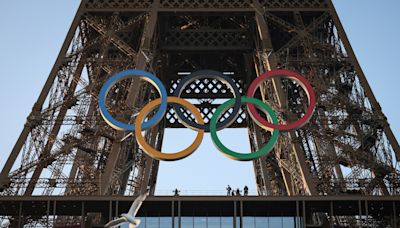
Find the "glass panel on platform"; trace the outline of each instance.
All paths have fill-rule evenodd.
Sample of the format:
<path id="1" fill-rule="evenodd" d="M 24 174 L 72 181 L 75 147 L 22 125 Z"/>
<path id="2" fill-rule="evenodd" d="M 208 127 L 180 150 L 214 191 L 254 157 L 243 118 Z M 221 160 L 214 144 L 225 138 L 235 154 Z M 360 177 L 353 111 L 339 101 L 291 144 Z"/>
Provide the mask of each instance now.
<path id="1" fill-rule="evenodd" d="M 200 228 L 207 227 L 207 218 L 205 217 L 194 217 L 194 227 L 196 228 Z"/>
<path id="2" fill-rule="evenodd" d="M 255 227 L 258 228 L 262 228 L 269 227 L 269 222 L 267 217 L 255 217 Z"/>
<path id="3" fill-rule="evenodd" d="M 247 217 L 243 217 L 243 227 L 254 228 L 255 226 L 255 219 L 254 217 L 250 217 L 246 216 Z"/>
<path id="4" fill-rule="evenodd" d="M 248 216 L 244 216 L 242 219 L 242 227 L 247 228 L 286 228 L 288 227 L 299 228 L 303 226 L 300 223 L 299 217 L 270 217 Z M 186 216 L 181 218 L 181 228 L 230 228 L 234 227 L 233 222 L 234 221 L 233 217 L 218 217 L 214 216 L 210 217 L 194 217 Z M 179 217 L 174 217 L 175 223 L 172 227 L 172 217 L 167 217 L 144 217 L 138 218 L 141 222 L 138 228 L 164 228 L 179 227 Z M 241 221 L 238 216 L 236 219 L 236 227 L 240 227 Z M 127 223 L 119 227 L 123 228 L 128 228 L 129 224 Z"/>
<path id="5" fill-rule="evenodd" d="M 269 227 L 284 227 L 282 226 L 283 220 L 283 218 L 281 217 L 269 217 Z M 292 225 L 291 227 L 293 227 Z"/>
<path id="6" fill-rule="evenodd" d="M 233 217 L 221 217 L 221 228 L 232 228 L 233 226 Z"/>
<path id="7" fill-rule="evenodd" d="M 174 228 L 179 228 L 180 227 L 179 224 L 180 220 L 179 217 L 174 217 Z"/>
<path id="8" fill-rule="evenodd" d="M 146 220 L 146 228 L 159 228 L 159 217 L 147 217 Z"/>
<path id="9" fill-rule="evenodd" d="M 160 217 L 160 228 L 171 228 L 172 226 L 172 218 L 170 217 Z"/>
<path id="10" fill-rule="evenodd" d="M 181 228 L 192 228 L 194 227 L 193 220 L 194 222 L 194 218 L 192 217 L 181 217 Z"/>
<path id="11" fill-rule="evenodd" d="M 295 220 L 297 218 L 288 217 L 290 218 L 286 217 L 283 217 L 282 220 L 282 227 L 296 227 Z"/>
<path id="12" fill-rule="evenodd" d="M 207 220 L 207 228 L 220 228 L 221 226 L 221 218 L 219 217 L 208 217 Z"/>

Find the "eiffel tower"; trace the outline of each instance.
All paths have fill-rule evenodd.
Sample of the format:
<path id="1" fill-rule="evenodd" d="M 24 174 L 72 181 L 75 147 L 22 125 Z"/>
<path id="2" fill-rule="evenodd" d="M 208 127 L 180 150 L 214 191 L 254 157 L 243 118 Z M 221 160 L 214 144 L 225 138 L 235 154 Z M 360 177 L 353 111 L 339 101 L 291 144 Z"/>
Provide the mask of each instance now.
<path id="1" fill-rule="evenodd" d="M 241 92 L 246 91 L 251 81 L 262 73 L 275 69 L 291 69 L 302 73 L 311 83 L 317 95 L 317 108 L 309 123 L 300 129 L 282 133 L 277 146 L 269 155 L 253 161 L 258 195 L 268 197 L 341 197 L 352 196 L 359 197 L 356 205 L 368 224 L 397 226 L 396 197 L 400 193 L 399 166 L 400 147 L 372 91 L 351 47 L 331 0 L 88 0 L 82 0 L 56 61 L 0 174 L 0 215 L 9 216 L 10 226 L 72 224 L 74 213 L 64 218 L 59 217 L 50 223 L 48 217 L 60 213 L 52 196 L 72 197 L 77 202 L 85 197 L 98 197 L 110 200 L 110 207 L 116 207 L 112 197 L 135 195 L 147 191 L 154 197 L 159 161 L 147 156 L 133 140 L 122 140 L 126 135 L 113 129 L 101 118 L 97 101 L 100 88 L 111 75 L 126 69 L 142 69 L 156 74 L 172 94 L 178 83 L 184 76 L 198 70 L 211 69 L 225 73 L 234 79 Z M 153 86 L 132 78 L 117 84 L 108 97 L 108 105 L 114 116 L 126 122 L 132 121 L 132 110 L 138 113 L 143 106 L 156 97 Z M 295 119 L 301 117 L 306 99 L 303 91 L 288 79 L 274 79 L 265 83 L 257 96 L 273 106 L 281 122 L 288 117 Z M 225 86 L 212 80 L 204 79 L 192 83 L 184 97 L 201 100 L 198 106 L 207 124 L 216 106 L 211 101 L 233 97 Z M 247 110 L 243 109 L 231 128 L 247 128 L 252 151 L 259 150 L 271 136 L 248 118 Z M 296 201 L 297 208 L 302 203 L 304 216 L 300 222 L 305 227 L 328 219 L 331 226 L 350 227 L 363 223 L 352 217 L 326 215 L 321 211 L 307 218 L 305 201 Z M 184 127 L 170 108 L 163 122 L 145 132 L 146 140 L 155 148 L 161 149 L 164 129 Z M 386 196 L 392 214 L 389 220 L 380 213 L 368 214 L 368 197 Z M 40 204 L 47 216 L 24 211 L 27 204 L 33 200 L 32 195 L 44 200 Z M 102 225 L 107 219 L 84 213 L 82 227 L 89 220 Z M 15 206 L 10 199 L 20 199 Z M 241 220 L 233 225 L 243 227 Z M 118 213 L 110 209 L 110 214 Z"/>

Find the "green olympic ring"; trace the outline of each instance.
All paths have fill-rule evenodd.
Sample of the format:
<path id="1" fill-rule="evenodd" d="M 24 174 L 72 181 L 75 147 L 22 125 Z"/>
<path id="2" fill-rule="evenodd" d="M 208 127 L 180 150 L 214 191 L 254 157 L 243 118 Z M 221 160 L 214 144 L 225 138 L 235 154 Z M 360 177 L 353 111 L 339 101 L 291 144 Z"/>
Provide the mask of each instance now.
<path id="1" fill-rule="evenodd" d="M 236 99 L 230 99 L 224 103 L 219 106 L 216 110 L 210 122 L 210 131 L 211 137 L 213 142 L 220 152 L 221 152 L 226 156 L 232 159 L 240 161 L 247 161 L 256 159 L 268 154 L 274 147 L 278 140 L 279 136 L 279 130 L 273 129 L 271 137 L 268 143 L 258 150 L 254 152 L 250 153 L 244 153 L 236 152 L 226 147 L 219 139 L 217 135 L 217 123 L 220 116 L 227 110 L 234 105 Z M 268 116 L 271 120 L 273 124 L 278 124 L 278 119 L 275 113 L 271 107 L 265 103 L 258 99 L 254 98 L 245 97 L 241 97 L 241 103 L 251 103 L 259 108 L 263 109 Z"/>

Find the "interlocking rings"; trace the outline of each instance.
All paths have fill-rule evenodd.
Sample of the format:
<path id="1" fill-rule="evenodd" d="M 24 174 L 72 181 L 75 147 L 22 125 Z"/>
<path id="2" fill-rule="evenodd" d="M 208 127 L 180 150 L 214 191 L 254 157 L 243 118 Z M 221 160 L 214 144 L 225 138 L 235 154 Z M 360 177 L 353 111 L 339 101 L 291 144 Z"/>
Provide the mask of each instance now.
<path id="1" fill-rule="evenodd" d="M 101 115 L 108 124 L 115 129 L 121 131 L 130 131 L 135 133 L 136 139 L 142 150 L 150 156 L 158 160 L 171 161 L 182 159 L 190 155 L 199 147 L 205 132 L 210 132 L 213 141 L 215 145 L 223 154 L 232 159 L 242 161 L 247 161 L 256 159 L 266 155 L 274 148 L 279 136 L 279 131 L 286 131 L 299 128 L 308 122 L 314 111 L 316 104 L 315 94 L 310 83 L 301 75 L 296 72 L 288 70 L 275 70 L 267 72 L 256 78 L 251 84 L 247 93 L 247 97 L 242 97 L 236 83 L 229 77 L 217 71 L 205 70 L 195 72 L 181 80 L 172 97 L 167 97 L 167 92 L 161 81 L 155 76 L 149 72 L 138 70 L 125 70 L 109 78 L 100 90 L 99 99 L 99 106 Z M 278 124 L 278 119 L 273 109 L 266 103 L 253 97 L 257 88 L 268 79 L 281 76 L 297 81 L 305 91 L 308 97 L 308 107 L 305 113 L 300 119 L 288 124 Z M 105 101 L 109 91 L 117 82 L 130 77 L 139 77 L 151 83 L 158 91 L 161 97 L 147 104 L 137 116 L 134 124 L 129 124 L 121 122 L 112 117 L 106 108 Z M 168 103 L 170 103 L 178 117 L 184 126 L 196 130 L 198 133 L 193 143 L 187 148 L 181 151 L 174 153 L 164 153 L 157 150 L 148 144 L 142 135 L 142 131 L 158 124 L 166 112 Z M 217 135 L 218 131 L 230 126 L 236 120 L 243 103 L 247 103 L 248 112 L 250 117 L 262 128 L 272 133 L 269 142 L 257 151 L 249 153 L 242 153 L 231 150 L 221 143 Z M 201 78 L 210 78 L 218 80 L 225 84 L 231 91 L 234 97 L 219 106 L 213 115 L 209 124 L 205 125 L 204 121 L 200 113 L 194 105 L 183 99 L 179 98 L 182 94 L 183 89 L 194 81 Z M 182 108 L 188 109 L 194 116 L 196 123 L 182 113 Z M 233 112 L 220 123 L 219 118 L 233 106 Z M 255 106 L 262 110 L 268 117 L 269 120 L 262 118 L 255 108 Z M 153 111 L 158 106 L 158 111 L 147 121 L 144 121 L 149 113 Z"/>

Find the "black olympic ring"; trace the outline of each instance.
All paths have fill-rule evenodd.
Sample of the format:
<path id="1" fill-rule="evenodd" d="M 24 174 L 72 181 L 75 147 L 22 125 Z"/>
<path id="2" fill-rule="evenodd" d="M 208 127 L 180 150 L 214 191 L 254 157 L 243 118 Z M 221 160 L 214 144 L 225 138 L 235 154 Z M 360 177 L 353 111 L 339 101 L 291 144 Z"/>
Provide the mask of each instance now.
<path id="1" fill-rule="evenodd" d="M 227 76 L 220 72 L 212 70 L 199 70 L 182 79 L 175 90 L 173 96 L 180 97 L 184 88 L 188 85 L 195 80 L 202 78 L 210 78 L 219 80 L 223 83 L 233 92 L 235 100 L 232 113 L 222 122 L 218 122 L 216 126 L 217 130 L 223 129 L 227 126 L 231 125 L 237 118 L 239 114 L 241 106 L 241 95 L 239 89 L 233 79 Z M 192 121 L 188 118 L 180 108 L 179 104 L 172 103 L 171 106 L 172 106 L 180 121 L 185 123 L 194 129 L 200 130 L 204 130 L 206 132 L 210 132 L 210 122 L 206 125 L 202 125 Z"/>

